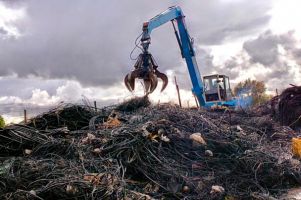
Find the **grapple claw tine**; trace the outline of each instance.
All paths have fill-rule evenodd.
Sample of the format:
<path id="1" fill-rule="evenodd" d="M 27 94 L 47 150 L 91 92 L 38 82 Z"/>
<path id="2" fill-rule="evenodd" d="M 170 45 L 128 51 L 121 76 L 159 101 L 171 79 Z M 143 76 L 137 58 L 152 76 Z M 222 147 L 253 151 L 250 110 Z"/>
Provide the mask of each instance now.
<path id="1" fill-rule="evenodd" d="M 152 74 L 150 76 L 150 83 L 151 81 L 150 89 L 150 93 L 151 93 L 156 89 L 158 82 L 156 75 Z"/>
<path id="2" fill-rule="evenodd" d="M 155 73 L 156 75 L 156 76 L 162 80 L 163 84 L 161 90 L 161 92 L 163 92 L 167 86 L 168 84 L 168 78 L 165 74 L 160 72 L 159 72 L 157 69 Z"/>
<path id="3" fill-rule="evenodd" d="M 144 85 L 145 93 L 148 94 L 152 93 L 156 88 L 157 86 L 158 80 L 157 82 L 157 77 L 153 74 L 149 74 L 149 77 L 148 78 L 143 80 L 144 81 Z"/>
<path id="4" fill-rule="evenodd" d="M 129 75 L 127 74 L 124 79 L 124 83 L 127 89 L 131 92 L 134 90 L 132 89 L 130 84 L 129 83 Z"/>
<path id="5" fill-rule="evenodd" d="M 151 81 L 147 79 L 145 79 L 144 81 L 143 79 L 144 89 L 146 94 L 149 94 L 150 93 L 149 90 L 151 86 Z"/>
<path id="6" fill-rule="evenodd" d="M 134 66 L 135 70 L 125 76 L 124 81 L 125 84 L 128 90 L 132 92 L 135 88 L 135 79 L 137 78 L 143 80 L 144 84 L 145 93 L 148 94 L 152 93 L 156 88 L 158 83 L 158 78 L 160 78 L 163 82 L 161 92 L 165 89 L 168 83 L 168 79 L 166 75 L 158 71 L 157 68 L 158 67 L 151 54 L 147 52 L 142 52 L 144 53 L 140 54 Z"/>
<path id="7" fill-rule="evenodd" d="M 131 92 L 135 89 L 135 81 L 136 75 L 135 71 L 134 71 L 130 73 L 125 76 L 124 81 L 125 84 L 128 90 Z"/>

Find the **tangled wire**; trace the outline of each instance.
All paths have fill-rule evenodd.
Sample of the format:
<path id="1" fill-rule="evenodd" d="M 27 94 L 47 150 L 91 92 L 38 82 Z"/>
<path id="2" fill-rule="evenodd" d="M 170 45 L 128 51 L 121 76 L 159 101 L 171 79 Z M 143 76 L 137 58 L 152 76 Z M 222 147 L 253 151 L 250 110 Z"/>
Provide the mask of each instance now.
<path id="1" fill-rule="evenodd" d="M 0 130 L 0 199 L 163 199 L 259 199 L 266 195 L 276 197 L 282 195 L 285 191 L 301 183 L 300 170 L 300 162 L 292 158 L 288 141 L 290 137 L 273 137 L 277 134 L 283 133 L 280 125 L 266 118 L 238 112 L 213 113 L 202 110 L 182 109 L 171 105 L 153 106 L 146 103 L 146 99 L 136 99 L 114 107 L 101 109 L 97 113 L 82 106 L 71 105 L 60 110 L 60 123 L 53 118 L 55 110 L 37 117 L 34 125 L 32 121 L 27 125 L 16 125 Z M 112 117 L 114 111 L 114 119 L 121 122 L 109 127 L 101 125 L 109 122 Z M 201 135 L 203 142 L 197 141 L 191 138 L 192 133 Z M 41 118 L 46 119 L 40 123 Z"/>

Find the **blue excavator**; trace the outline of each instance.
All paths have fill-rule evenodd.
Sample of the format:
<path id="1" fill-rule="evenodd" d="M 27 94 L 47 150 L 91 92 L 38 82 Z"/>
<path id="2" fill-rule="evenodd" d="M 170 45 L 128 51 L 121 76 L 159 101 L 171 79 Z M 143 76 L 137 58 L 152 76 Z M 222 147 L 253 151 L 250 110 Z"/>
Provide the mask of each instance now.
<path id="1" fill-rule="evenodd" d="M 169 8 L 169 9 L 146 22 L 143 25 L 140 43 L 142 52 L 138 57 L 134 67 L 135 69 L 125 76 L 124 83 L 129 91 L 133 91 L 135 88 L 135 79 L 139 79 L 143 80 L 146 94 L 152 93 L 156 89 L 159 77 L 163 82 L 161 92 L 165 89 L 168 83 L 168 79 L 166 75 L 158 70 L 158 66 L 148 49 L 151 42 L 151 32 L 155 29 L 168 22 L 172 23 L 178 44 L 183 58 L 185 59 L 191 80 L 192 84 L 192 92 L 197 98 L 200 106 L 204 107 L 221 106 L 235 107 L 238 101 L 233 97 L 228 76 L 218 74 L 201 77 L 195 56 L 192 38 L 189 35 L 185 22 L 185 17 L 180 7 L 175 6 Z"/>

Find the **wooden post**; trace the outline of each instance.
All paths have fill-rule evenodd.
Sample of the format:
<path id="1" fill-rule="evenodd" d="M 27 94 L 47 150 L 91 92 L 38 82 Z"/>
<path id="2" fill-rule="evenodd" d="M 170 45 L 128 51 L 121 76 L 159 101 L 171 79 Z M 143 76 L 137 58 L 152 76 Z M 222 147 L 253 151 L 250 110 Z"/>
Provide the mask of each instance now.
<path id="1" fill-rule="evenodd" d="M 276 89 L 276 96 L 280 95 L 278 93 L 278 89 Z"/>
<path id="2" fill-rule="evenodd" d="M 54 112 L 56 113 L 57 120 L 58 126 L 60 124 L 59 111 Z"/>
<path id="3" fill-rule="evenodd" d="M 95 112 L 97 112 L 97 102 L 95 100 L 94 103 Z"/>
<path id="4" fill-rule="evenodd" d="M 187 102 L 187 107 L 190 108 L 189 101 L 188 99 Z"/>
<path id="5" fill-rule="evenodd" d="M 24 110 L 24 122 L 26 125 L 27 121 L 27 112 L 25 108 Z"/>
<path id="6" fill-rule="evenodd" d="M 198 101 L 194 93 L 193 94 L 195 100 L 196 106 L 199 110 L 199 106 Z"/>
<path id="7" fill-rule="evenodd" d="M 174 78 L 177 92 L 179 104 L 181 108 L 182 106 L 181 99 L 178 83 L 177 85 L 177 81 L 176 76 Z"/>

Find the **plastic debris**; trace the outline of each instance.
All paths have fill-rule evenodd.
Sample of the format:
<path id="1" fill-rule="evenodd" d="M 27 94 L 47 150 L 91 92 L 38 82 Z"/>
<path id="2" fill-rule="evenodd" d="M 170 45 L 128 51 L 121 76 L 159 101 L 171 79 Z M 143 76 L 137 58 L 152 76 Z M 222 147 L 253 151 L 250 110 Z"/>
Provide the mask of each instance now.
<path id="1" fill-rule="evenodd" d="M 211 189 L 210 193 L 213 194 L 217 193 L 222 194 L 226 191 L 225 190 L 222 186 L 214 185 L 211 187 Z"/>
<path id="2" fill-rule="evenodd" d="M 301 158 L 301 138 L 292 138 L 292 149 L 293 155 L 299 158 Z"/>

